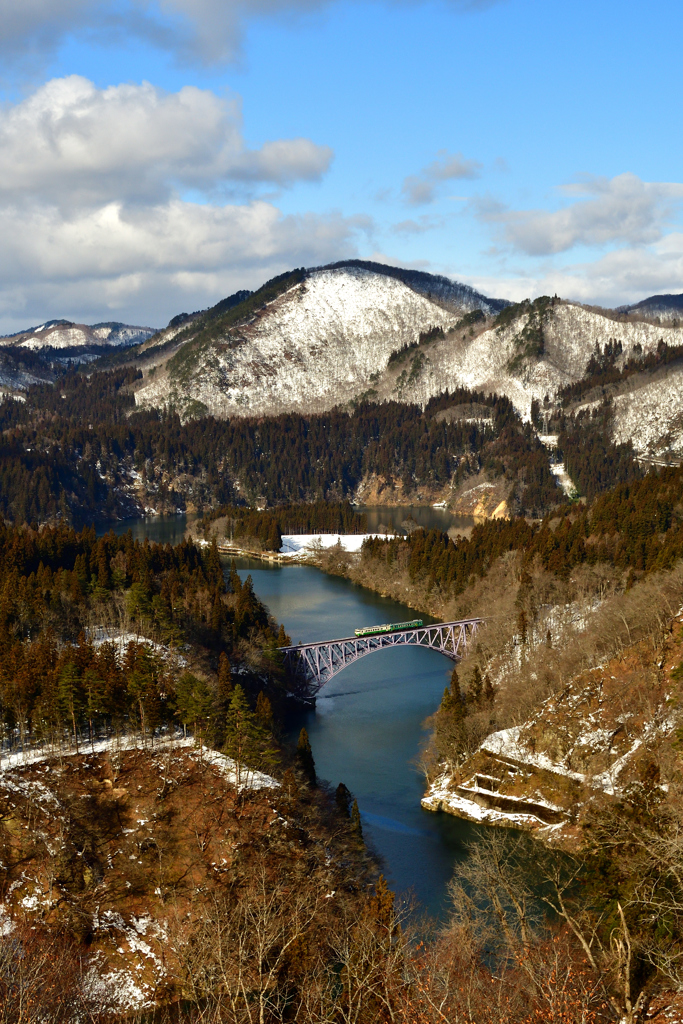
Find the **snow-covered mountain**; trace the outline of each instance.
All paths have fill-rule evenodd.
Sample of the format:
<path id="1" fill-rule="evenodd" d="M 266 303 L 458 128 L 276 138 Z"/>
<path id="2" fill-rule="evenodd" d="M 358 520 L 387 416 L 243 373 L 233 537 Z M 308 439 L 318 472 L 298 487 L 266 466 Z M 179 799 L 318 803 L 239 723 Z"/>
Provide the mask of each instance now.
<path id="1" fill-rule="evenodd" d="M 414 291 L 460 315 L 463 311 L 468 312 L 478 309 L 489 315 L 494 315 L 511 304 L 506 300 L 488 298 L 469 286 L 453 281 L 447 277 L 405 268 L 389 266 L 370 261 L 348 260 L 314 269 L 319 270 L 347 270 L 359 269 L 395 279 L 402 282 Z"/>
<path id="2" fill-rule="evenodd" d="M 659 294 L 647 298 L 635 304 L 619 307 L 620 312 L 666 321 L 680 320 L 683 316 L 683 294 Z"/>
<path id="3" fill-rule="evenodd" d="M 153 373 L 145 378 L 135 396 L 139 406 L 159 406 L 171 402 L 182 408 L 203 409 L 221 416 L 276 413 L 292 410 L 323 410 L 352 400 L 382 378 L 392 354 L 418 340 L 420 334 L 434 327 L 453 328 L 464 315 L 480 308 L 488 315 L 506 306 L 503 300 L 490 300 L 468 288 L 435 276 L 354 262 L 295 273 L 293 282 L 261 305 L 256 292 L 246 300 L 242 317 L 239 304 L 231 308 L 227 325 L 209 313 L 185 327 L 175 325 L 157 335 L 140 353 Z"/>
<path id="4" fill-rule="evenodd" d="M 568 302 L 556 301 L 548 306 L 540 323 L 534 307 L 517 306 L 508 312 L 516 314 L 508 321 L 487 323 L 477 331 L 451 334 L 424 350 L 423 365 L 411 386 L 404 389 L 404 396 L 423 403 L 447 387 L 465 386 L 471 389 L 508 395 L 523 417 L 528 417 L 532 400 L 554 399 L 560 388 L 583 378 L 590 356 L 610 343 L 621 345 L 622 354 L 617 361 L 618 367 L 632 357 L 641 357 L 656 351 L 661 339 L 669 345 L 683 345 L 683 328 L 664 328 L 644 322 L 618 321 Z M 543 351 L 525 352 L 530 343 Z"/>
<path id="5" fill-rule="evenodd" d="M 268 415 L 288 411 L 317 412 L 367 397 L 377 401 L 400 400 L 425 404 L 431 397 L 458 387 L 507 395 L 523 417 L 529 417 L 532 400 L 554 399 L 560 389 L 583 378 L 590 357 L 610 344 L 619 351 L 617 369 L 632 358 L 644 359 L 664 342 L 670 347 L 683 345 L 683 328 L 654 322 L 652 318 L 585 307 L 554 298 L 512 305 L 490 299 L 445 278 L 353 261 L 286 275 L 255 293 L 242 293 L 201 314 L 179 318 L 136 351 L 144 374 L 135 394 L 139 407 L 174 405 L 189 415 L 212 413 L 219 416 Z M 649 374 L 638 374 L 614 389 L 615 435 L 620 440 L 631 437 L 637 450 L 650 455 L 683 447 L 683 360 Z"/>
<path id="6" fill-rule="evenodd" d="M 63 320 L 52 320 L 9 336 L 0 338 L 0 346 L 30 349 L 34 351 L 84 349 L 100 349 L 104 347 L 127 347 L 141 343 L 156 333 L 156 328 L 133 326 L 117 322 L 99 323 L 91 326 Z"/>

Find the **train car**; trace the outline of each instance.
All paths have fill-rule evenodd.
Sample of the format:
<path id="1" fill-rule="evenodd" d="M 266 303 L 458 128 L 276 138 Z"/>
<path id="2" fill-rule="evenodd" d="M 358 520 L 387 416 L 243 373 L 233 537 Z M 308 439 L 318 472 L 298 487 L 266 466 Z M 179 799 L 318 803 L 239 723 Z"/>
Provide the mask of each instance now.
<path id="1" fill-rule="evenodd" d="M 359 637 L 383 634 L 413 628 L 417 628 L 423 626 L 423 620 L 417 619 L 406 622 L 389 624 L 383 624 L 370 627 L 359 628 L 354 630 L 355 635 Z"/>

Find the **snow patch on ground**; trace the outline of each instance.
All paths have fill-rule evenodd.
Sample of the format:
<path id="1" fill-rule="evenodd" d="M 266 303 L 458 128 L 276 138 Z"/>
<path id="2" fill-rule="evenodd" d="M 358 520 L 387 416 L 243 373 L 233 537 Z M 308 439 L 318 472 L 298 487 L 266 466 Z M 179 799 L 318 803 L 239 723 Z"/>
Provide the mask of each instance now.
<path id="1" fill-rule="evenodd" d="M 106 643 L 112 643 L 116 650 L 117 658 L 121 661 L 125 656 L 128 645 L 132 643 L 143 644 L 164 660 L 173 659 L 183 668 L 187 663 L 187 659 L 183 658 L 177 651 L 167 646 L 155 642 L 139 634 L 130 632 L 121 632 L 117 630 L 110 630 L 103 627 L 97 627 L 91 632 L 94 647 L 99 647 Z"/>
<path id="2" fill-rule="evenodd" d="M 616 397 L 614 401 L 614 417 L 613 438 L 618 443 L 625 443 L 630 440 L 638 453 L 656 455 L 669 450 L 677 454 L 683 453 L 683 368 L 673 368 L 661 379 L 656 379 L 633 391 Z"/>
<path id="3" fill-rule="evenodd" d="M 298 555 L 304 552 L 314 553 L 321 550 L 326 550 L 340 544 L 343 550 L 349 552 L 357 552 L 361 550 L 363 542 L 367 539 L 378 538 L 386 539 L 386 535 L 374 534 L 303 534 L 299 535 L 283 535 L 280 551 L 283 554 Z"/>
<path id="4" fill-rule="evenodd" d="M 205 747 L 200 752 L 193 737 L 175 736 L 155 739 L 153 745 L 147 740 L 144 744 L 138 735 L 120 738 L 111 738 L 90 743 L 80 743 L 80 751 L 83 755 L 98 754 L 110 751 L 145 750 L 152 754 L 168 748 L 192 748 L 197 752 L 192 755 L 217 768 L 231 784 L 237 785 L 237 766 L 234 760 L 223 754 Z M 54 759 L 60 752 L 49 748 L 0 754 L 0 772 L 2 776 L 2 786 L 31 800 L 60 806 L 58 800 L 50 790 L 41 783 L 7 776 L 7 772 L 14 768 Z M 267 788 L 277 788 L 280 784 L 270 776 L 242 765 L 239 775 L 239 789 L 257 790 Z M 61 756 L 73 756 L 76 752 L 75 747 L 68 750 L 61 750 Z"/>
<path id="5" fill-rule="evenodd" d="M 532 752 L 522 740 L 523 732 L 523 727 L 517 726 L 493 733 L 486 738 L 480 747 L 481 751 L 518 763 L 528 765 L 560 775 L 567 777 L 579 782 L 585 782 L 584 775 L 557 764 L 543 754 Z"/>
<path id="6" fill-rule="evenodd" d="M 201 752 L 197 751 L 193 756 L 198 759 L 217 768 L 227 781 L 240 790 L 257 790 L 269 788 L 280 788 L 280 783 L 268 775 L 242 765 L 239 771 L 236 762 L 225 754 L 204 747 Z"/>
<path id="7" fill-rule="evenodd" d="M 564 463 L 557 463 L 550 466 L 551 472 L 557 479 L 558 483 L 566 495 L 570 497 L 575 497 L 577 493 L 576 489 L 570 477 L 566 471 Z"/>
<path id="8" fill-rule="evenodd" d="M 515 828 L 544 828 L 548 830 L 561 827 L 561 823 L 557 825 L 549 825 L 536 815 L 525 812 L 511 812 L 483 806 L 473 800 L 453 791 L 451 775 L 445 774 L 438 778 L 430 785 L 429 790 L 420 803 L 426 810 L 437 811 L 444 811 L 465 819 L 481 823 Z M 545 804 L 550 809 L 556 810 L 551 804 Z M 506 799 L 515 799 L 507 796 Z"/>

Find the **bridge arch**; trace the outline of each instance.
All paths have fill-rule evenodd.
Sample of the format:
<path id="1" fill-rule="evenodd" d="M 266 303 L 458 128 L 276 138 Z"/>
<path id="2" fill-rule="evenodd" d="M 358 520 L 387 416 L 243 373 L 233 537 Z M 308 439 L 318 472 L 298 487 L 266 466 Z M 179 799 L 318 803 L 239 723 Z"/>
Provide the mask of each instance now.
<path id="1" fill-rule="evenodd" d="M 280 648 L 285 660 L 285 664 L 293 674 L 303 677 L 313 694 L 318 692 L 328 681 L 349 665 L 368 655 L 387 648 L 406 645 L 416 645 L 430 648 L 457 662 L 464 656 L 483 620 L 478 618 L 439 623 L 380 634 L 303 644 Z"/>

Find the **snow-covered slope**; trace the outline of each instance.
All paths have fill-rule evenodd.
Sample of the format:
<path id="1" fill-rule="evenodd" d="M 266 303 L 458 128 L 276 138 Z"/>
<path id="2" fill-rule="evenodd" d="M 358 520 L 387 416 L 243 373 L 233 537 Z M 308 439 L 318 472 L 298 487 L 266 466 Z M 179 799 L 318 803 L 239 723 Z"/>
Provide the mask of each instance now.
<path id="1" fill-rule="evenodd" d="M 653 378 L 614 399 L 614 439 L 618 442 L 631 441 L 636 452 L 656 459 L 671 453 L 678 459 L 683 453 L 683 366 L 677 365 L 660 372 Z"/>
<path id="2" fill-rule="evenodd" d="M 543 400 L 547 394 L 552 399 L 560 388 L 583 377 L 587 363 L 597 347 L 602 350 L 609 341 L 621 343 L 622 349 L 621 364 L 634 355 L 645 355 L 656 350 L 661 338 L 671 345 L 683 345 L 683 329 L 666 328 L 642 322 L 617 321 L 574 304 L 559 302 L 551 308 L 543 325 L 543 356 L 524 359 L 512 366 L 520 352 L 519 338 L 528 321 L 528 314 L 523 314 L 505 327 L 490 326 L 477 335 L 452 335 L 425 350 L 425 362 L 418 379 L 403 395 L 423 403 L 448 387 L 460 386 L 507 395 L 522 415 L 528 418 L 532 399 Z"/>
<path id="3" fill-rule="evenodd" d="M 144 375 L 136 392 L 137 405 L 159 407 L 172 403 L 189 415 L 212 413 L 219 416 L 270 415 L 287 411 L 316 412 L 366 397 L 379 401 L 399 400 L 426 404 L 434 395 L 460 387 L 508 396 L 526 419 L 534 399 L 554 398 L 562 387 L 583 378 L 590 357 L 610 343 L 620 353 L 616 366 L 655 352 L 662 341 L 670 347 L 683 345 L 683 327 L 661 324 L 629 315 L 591 309 L 560 300 L 543 299 L 509 308 L 443 278 L 352 262 L 294 274 L 286 289 L 261 305 L 252 297 L 225 325 L 210 311 L 189 323 L 173 324 L 150 340 L 139 353 Z M 615 390 L 615 438 L 632 438 L 636 450 L 655 454 L 670 449 L 683 452 L 683 371 L 674 364 L 663 370 L 630 378 Z M 438 325 L 444 335 L 417 343 L 421 334 Z M 470 315 L 474 307 L 484 313 L 478 320 Z M 215 308 L 228 308 L 231 299 Z"/>
<path id="4" fill-rule="evenodd" d="M 209 342 L 185 341 L 183 369 L 161 363 L 142 381 L 135 398 L 140 406 L 161 406 L 171 402 L 196 414 L 205 411 L 221 416 L 274 414 L 285 411 L 318 411 L 353 400 L 371 390 L 377 401 L 397 399 L 425 403 L 436 394 L 460 386 L 507 395 L 526 418 L 533 399 L 552 398 L 562 386 L 580 379 L 592 354 L 609 342 L 621 344 L 621 360 L 655 351 L 662 338 L 670 345 L 683 344 L 683 330 L 604 314 L 562 301 L 544 305 L 540 322 L 535 307 L 522 305 L 506 312 L 501 321 L 491 316 L 477 324 L 454 328 L 470 307 L 450 308 L 393 276 L 358 266 L 345 265 L 308 272 L 305 279 Z M 406 353 L 406 359 L 389 361 L 391 354 L 418 341 L 419 335 L 435 325 L 444 329 L 445 336 Z M 540 323 L 542 334 L 541 354 L 525 352 L 528 330 Z M 161 345 L 169 343 L 179 327 L 157 336 Z"/>
<path id="5" fill-rule="evenodd" d="M 420 333 L 436 325 L 450 328 L 466 310 L 449 311 L 395 278 L 356 267 L 315 271 L 228 334 L 198 353 L 185 380 L 171 370 L 147 380 L 136 393 L 136 401 L 142 405 L 160 405 L 173 400 L 181 405 L 194 399 L 216 415 L 243 415 L 253 413 L 273 413 L 296 409 L 325 409 L 347 401 L 372 386 L 371 375 L 384 372 L 391 353 L 417 340 Z"/>
<path id="6" fill-rule="evenodd" d="M 155 333 L 157 329 L 128 325 L 116 322 L 101 323 L 90 326 L 62 320 L 53 320 L 10 336 L 0 338 L 0 345 L 29 349 L 34 351 L 106 347 L 128 347 L 144 341 Z"/>
<path id="7" fill-rule="evenodd" d="M 485 314 L 494 315 L 511 304 L 506 300 L 486 297 L 471 287 L 442 276 L 405 268 L 389 266 L 370 261 L 358 260 L 347 260 L 314 269 L 319 270 L 336 270 L 361 269 L 395 279 L 402 282 L 418 293 L 459 314 L 480 308 Z"/>

